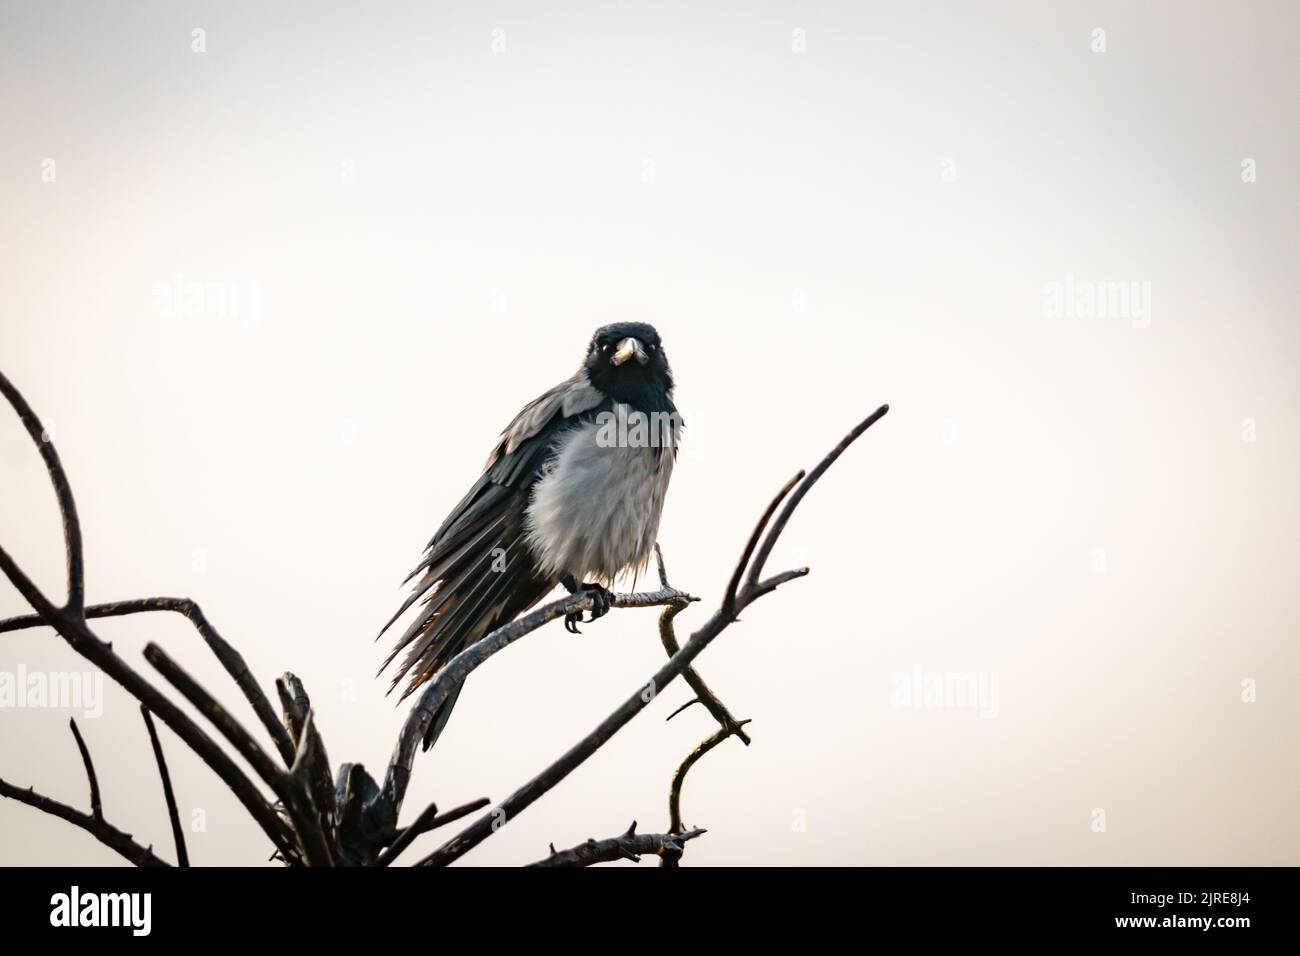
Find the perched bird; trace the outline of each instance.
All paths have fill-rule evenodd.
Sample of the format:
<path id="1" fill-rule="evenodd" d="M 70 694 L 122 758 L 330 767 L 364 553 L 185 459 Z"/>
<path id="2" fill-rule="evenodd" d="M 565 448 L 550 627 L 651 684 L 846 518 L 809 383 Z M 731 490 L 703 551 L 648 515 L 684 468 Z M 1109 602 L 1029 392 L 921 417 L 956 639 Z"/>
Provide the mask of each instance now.
<path id="1" fill-rule="evenodd" d="M 420 564 L 406 580 L 420 576 L 411 595 L 381 631 L 381 635 L 418 600 L 420 608 L 380 670 L 406 651 L 389 690 L 409 676 L 403 699 L 427 681 L 464 648 L 533 606 L 559 583 L 571 593 L 592 590 L 596 602 L 590 621 L 607 613 L 613 580 L 624 571 L 643 569 L 652 554 L 682 424 L 672 400 L 673 378 L 657 331 L 648 324 L 623 321 L 596 330 L 579 371 L 525 406 L 503 431 L 479 478 L 430 540 Z M 424 740 L 425 750 L 437 741 L 460 690 L 439 709 Z M 566 628 L 576 632 L 581 613 L 566 616 Z"/>

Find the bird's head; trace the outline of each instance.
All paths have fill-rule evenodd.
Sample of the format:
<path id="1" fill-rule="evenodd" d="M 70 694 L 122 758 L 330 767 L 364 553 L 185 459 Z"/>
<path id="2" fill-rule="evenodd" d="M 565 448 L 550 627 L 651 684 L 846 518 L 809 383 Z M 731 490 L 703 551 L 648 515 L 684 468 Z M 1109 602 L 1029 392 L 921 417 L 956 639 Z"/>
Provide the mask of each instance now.
<path id="1" fill-rule="evenodd" d="M 591 341 L 585 361 L 585 369 L 590 382 L 608 396 L 648 411 L 661 409 L 668 400 L 674 383 L 658 332 L 649 324 L 634 322 L 622 322 L 604 326 L 596 331 Z"/>

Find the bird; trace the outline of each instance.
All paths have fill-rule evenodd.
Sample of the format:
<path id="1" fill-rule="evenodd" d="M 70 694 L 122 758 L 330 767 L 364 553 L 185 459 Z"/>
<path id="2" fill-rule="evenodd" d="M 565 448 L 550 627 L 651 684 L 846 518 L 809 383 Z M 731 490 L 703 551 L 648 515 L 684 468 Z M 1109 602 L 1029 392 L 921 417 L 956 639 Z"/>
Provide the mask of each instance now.
<path id="1" fill-rule="evenodd" d="M 380 637 L 418 601 L 421 606 L 379 669 L 381 674 L 404 651 L 387 693 L 406 680 L 399 702 L 427 682 L 461 650 L 530 609 L 558 585 L 572 594 L 589 591 L 594 598 L 589 623 L 609 610 L 613 583 L 626 572 L 640 573 L 652 555 L 683 424 L 673 400 L 674 380 L 659 334 L 653 326 L 640 322 L 616 322 L 595 330 L 577 372 L 525 405 L 498 437 L 480 476 L 427 543 L 421 561 L 402 584 L 417 579 L 411 593 L 380 632 Z M 436 711 L 422 743 L 427 751 L 441 735 L 464 683 Z M 566 614 L 565 628 L 577 634 L 581 611 Z"/>

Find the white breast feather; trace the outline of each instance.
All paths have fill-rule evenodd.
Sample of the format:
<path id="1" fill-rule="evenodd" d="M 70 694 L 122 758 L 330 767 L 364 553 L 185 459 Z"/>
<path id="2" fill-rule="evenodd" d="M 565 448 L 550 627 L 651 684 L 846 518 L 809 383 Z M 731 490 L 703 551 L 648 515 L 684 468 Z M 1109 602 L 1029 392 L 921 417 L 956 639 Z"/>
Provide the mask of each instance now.
<path id="1" fill-rule="evenodd" d="M 577 582 L 596 581 L 609 587 L 622 571 L 644 568 L 653 552 L 662 507 L 673 465 L 674 448 L 603 446 L 597 440 L 599 425 L 592 423 L 573 430 L 547 465 L 534 487 L 526 518 L 526 538 L 544 576 L 557 578 L 570 573 Z"/>

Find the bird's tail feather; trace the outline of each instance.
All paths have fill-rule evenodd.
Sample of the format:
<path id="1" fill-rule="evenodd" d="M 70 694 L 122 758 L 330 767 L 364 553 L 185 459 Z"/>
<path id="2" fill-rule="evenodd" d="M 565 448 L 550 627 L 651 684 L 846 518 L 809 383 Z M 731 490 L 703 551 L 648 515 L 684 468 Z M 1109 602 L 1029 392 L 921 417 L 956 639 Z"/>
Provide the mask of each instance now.
<path id="1" fill-rule="evenodd" d="M 542 599 L 554 584 L 538 575 L 525 539 L 523 501 L 500 498 L 480 513 L 474 527 L 460 526 L 433 543 L 420 567 L 425 572 L 386 629 L 419 601 L 418 611 L 381 666 L 381 673 L 405 650 L 389 690 L 407 679 L 401 700 L 429 681 L 464 648 L 506 623 Z M 458 687 L 439 708 L 425 739 L 426 750 L 441 734 L 460 691 Z"/>

